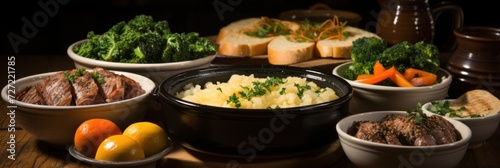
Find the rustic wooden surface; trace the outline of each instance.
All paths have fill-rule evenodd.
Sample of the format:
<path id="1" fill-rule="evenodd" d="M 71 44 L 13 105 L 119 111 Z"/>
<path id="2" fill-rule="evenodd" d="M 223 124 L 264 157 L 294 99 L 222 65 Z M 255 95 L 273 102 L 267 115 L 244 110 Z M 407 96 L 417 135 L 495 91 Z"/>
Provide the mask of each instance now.
<path id="1" fill-rule="evenodd" d="M 36 139 L 17 125 L 15 132 L 9 132 L 9 124 L 11 120 L 9 116 L 6 102 L 1 101 L 0 106 L 0 144 L 0 167 L 93 167 L 75 159 L 63 148 L 54 147 Z M 307 155 L 279 160 L 271 160 L 242 164 L 242 167 L 348 167 L 346 168 L 355 167 L 343 153 L 337 141 L 325 151 L 319 152 L 312 155 Z M 71 69 L 75 67 L 68 57 L 60 56 L 16 56 L 16 78 L 19 79 L 25 76 L 46 72 Z M 228 159 L 210 156 L 194 155 L 183 148 L 176 144 L 173 151 L 158 162 L 159 167 L 172 167 L 183 168 L 206 167 L 226 167 Z M 500 167 L 500 134 L 500 128 L 495 133 L 482 147 L 472 150 L 468 150 L 458 167 L 462 168 L 477 167 Z M 343 62 L 346 60 L 312 60 L 317 62 L 314 63 L 310 62 L 295 66 L 306 67 L 319 70 L 327 73 L 331 71 L 335 65 Z M 15 134 L 15 160 L 9 159 L 8 144 L 10 134 Z M 216 59 L 213 65 L 224 65 L 228 61 L 237 61 L 236 59 L 232 60 Z M 243 63 L 263 63 L 262 60 L 254 60 L 251 62 L 247 60 Z M 145 120 L 149 120 L 154 121 L 155 118 L 147 115 Z"/>

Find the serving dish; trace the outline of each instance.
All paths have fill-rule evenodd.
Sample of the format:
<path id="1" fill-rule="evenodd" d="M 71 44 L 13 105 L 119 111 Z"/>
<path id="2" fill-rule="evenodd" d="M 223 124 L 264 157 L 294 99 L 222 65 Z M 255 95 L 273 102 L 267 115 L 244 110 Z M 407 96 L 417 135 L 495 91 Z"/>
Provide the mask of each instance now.
<path id="1" fill-rule="evenodd" d="M 179 142 L 186 149 L 200 153 L 225 157 L 254 159 L 259 158 L 280 158 L 293 156 L 319 150 L 334 142 L 337 138 L 334 126 L 341 118 L 347 116 L 348 108 L 348 103 L 352 95 L 352 87 L 344 80 L 335 76 L 307 69 L 287 66 L 260 65 L 256 66 L 247 66 L 217 67 L 187 71 L 171 76 L 159 85 L 155 94 L 155 98 L 161 105 L 162 120 L 166 126 L 167 132 L 172 139 Z M 227 81 L 232 74 L 251 75 L 252 73 L 256 77 L 281 77 L 294 76 L 306 78 L 321 87 L 330 87 L 338 94 L 339 98 L 335 100 L 319 104 L 291 108 L 273 109 L 249 109 L 227 108 L 197 104 L 176 97 L 176 93 L 182 91 L 184 86 L 189 83 L 203 85 L 207 82 Z"/>
<path id="2" fill-rule="evenodd" d="M 429 167 L 444 167 L 449 168 L 457 166 L 465 155 L 471 136 L 471 130 L 464 124 L 458 121 L 451 119 L 446 119 L 458 130 L 462 137 L 462 139 L 451 143 L 439 145 L 427 146 L 407 146 L 383 144 L 360 139 L 348 134 L 347 131 L 354 121 L 379 121 L 388 114 L 408 115 L 406 111 L 372 111 L 353 115 L 346 117 L 337 123 L 336 127 L 343 151 L 352 163 L 358 167 Z"/>
<path id="3" fill-rule="evenodd" d="M 89 58 L 84 57 L 76 54 L 73 50 L 75 46 L 81 44 L 88 39 L 84 39 L 76 42 L 70 45 L 67 49 L 67 53 L 69 57 L 73 60 L 76 68 L 82 68 L 91 69 L 96 67 L 100 67 L 111 70 L 122 71 L 130 72 L 139 74 L 153 80 L 157 84 L 161 83 L 165 79 L 170 76 L 177 73 L 193 69 L 209 67 L 211 62 L 215 57 L 215 55 L 210 55 L 199 59 L 188 61 L 175 62 L 165 63 L 130 63 L 110 62 L 101 60 L 97 60 Z"/>
<path id="4" fill-rule="evenodd" d="M 434 100 L 438 100 L 446 98 L 450 84 L 451 84 L 452 78 L 451 74 L 445 70 L 440 68 L 437 73 L 438 83 L 434 85 L 408 88 L 404 87 L 396 87 L 365 84 L 350 80 L 344 78 L 354 89 L 354 93 L 352 101 L 350 103 L 350 112 L 354 114 L 368 111 L 391 110 L 407 111 L 415 108 L 418 102 L 423 103 Z M 346 62 L 335 67 L 332 73 L 335 75 L 343 78 L 345 71 L 352 65 L 352 62 Z"/>
<path id="5" fill-rule="evenodd" d="M 122 129 L 134 122 L 142 120 L 146 113 L 152 98 L 151 93 L 156 86 L 154 82 L 147 77 L 132 73 L 119 71 L 111 71 L 117 74 L 122 74 L 136 81 L 141 85 L 145 92 L 144 94 L 133 98 L 114 102 L 80 106 L 53 106 L 32 104 L 18 101 L 8 96 L 14 96 L 7 92 L 9 86 L 3 87 L 1 95 L 2 99 L 6 102 L 14 101 L 13 105 L 16 107 L 15 114 L 16 125 L 27 131 L 36 138 L 49 144 L 63 147 L 72 144 L 75 132 L 79 125 L 86 120 L 93 118 L 101 118 L 108 119 L 116 123 Z M 16 80 L 14 87 L 17 94 L 21 89 L 38 84 L 43 78 L 59 72 L 50 72 L 33 75 Z"/>
<path id="6" fill-rule="evenodd" d="M 354 12 L 342 10 L 332 9 L 325 4 L 317 3 L 312 6 L 308 9 L 298 9 L 288 10 L 280 13 L 278 17 L 279 19 L 298 22 L 304 22 L 306 19 L 312 22 L 317 23 L 321 23 L 328 19 L 332 19 L 335 16 L 337 16 L 341 22 L 346 21 L 349 26 L 357 27 L 359 23 L 362 19 L 361 15 Z"/>
<path id="7" fill-rule="evenodd" d="M 68 151 L 70 155 L 80 161 L 90 164 L 94 167 L 109 167 L 132 168 L 153 168 L 157 167 L 157 164 L 159 160 L 161 160 L 172 151 L 174 146 L 173 142 L 169 139 L 167 148 L 156 154 L 150 156 L 143 159 L 130 161 L 114 162 L 116 161 L 104 161 L 96 160 L 93 158 L 84 155 L 76 150 L 76 149 L 73 145 L 69 147 Z"/>
<path id="8" fill-rule="evenodd" d="M 500 111 L 499 113 L 492 115 L 480 117 L 468 118 L 464 118 L 452 117 L 444 116 L 444 117 L 453 119 L 463 123 L 469 127 L 472 132 L 472 136 L 470 142 L 469 148 L 474 149 L 482 146 L 485 141 L 492 136 L 497 129 L 500 122 Z M 423 103 L 422 108 L 423 112 L 429 115 L 439 115 L 428 110 L 432 106 L 432 102 L 428 102 L 424 104 Z M 453 101 L 457 99 L 445 99 L 443 100 L 435 100 L 438 101 Z"/>

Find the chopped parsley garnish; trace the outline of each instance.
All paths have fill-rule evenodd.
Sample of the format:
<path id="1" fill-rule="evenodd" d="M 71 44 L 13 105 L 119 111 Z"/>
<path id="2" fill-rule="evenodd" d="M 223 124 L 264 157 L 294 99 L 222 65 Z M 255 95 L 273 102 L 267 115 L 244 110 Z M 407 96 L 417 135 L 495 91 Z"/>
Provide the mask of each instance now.
<path id="1" fill-rule="evenodd" d="M 74 82 L 75 76 L 74 75 L 69 73 L 67 72 L 68 71 L 64 72 L 64 75 L 66 79 L 68 79 L 72 84 Z"/>
<path id="2" fill-rule="evenodd" d="M 271 110 L 277 110 L 282 108 L 279 106 L 275 106 L 277 107 L 272 108 L 274 107 L 269 107 L 266 109 Z"/>
<path id="3" fill-rule="evenodd" d="M 240 86 L 245 90 L 243 91 L 238 92 L 241 97 L 246 99 L 249 100 L 253 97 L 261 96 L 266 94 L 268 90 L 270 92 L 272 91 L 271 87 L 273 87 L 286 83 L 286 80 L 282 79 L 284 78 L 272 77 L 268 77 L 264 82 L 256 81 L 252 82 L 253 86 L 253 88 L 252 88 L 245 86 Z"/>
<path id="4" fill-rule="evenodd" d="M 249 36 L 257 37 L 261 38 L 270 37 L 281 35 L 285 35 L 290 33 L 293 31 L 287 27 L 283 22 L 277 19 L 273 19 L 265 17 L 261 17 L 261 20 L 256 24 L 243 32 L 245 34 Z"/>
<path id="5" fill-rule="evenodd" d="M 286 88 L 282 88 L 279 93 L 281 95 L 285 94 Z"/>
<path id="6" fill-rule="evenodd" d="M 410 119 L 414 118 L 417 125 L 418 124 L 423 124 L 423 120 L 427 117 L 425 113 L 423 113 L 422 106 L 420 102 L 417 103 L 417 108 L 413 110 L 407 111 L 408 115 L 408 119 Z"/>
<path id="7" fill-rule="evenodd" d="M 97 72 L 92 72 L 91 75 L 92 78 L 96 80 L 97 80 L 97 82 L 101 84 L 104 83 L 105 83 L 104 77 L 103 79 L 102 76 Z"/>
<path id="8" fill-rule="evenodd" d="M 450 108 L 451 104 L 451 101 L 444 100 L 441 100 L 437 101 L 432 101 L 431 104 L 427 110 L 429 110 L 429 111 L 440 115 L 445 116 L 448 114 L 449 117 L 453 117 L 460 118 L 469 117 L 473 118 L 478 117 L 483 117 L 482 115 L 476 114 L 472 114 L 469 116 L 463 116 L 458 113 L 464 110 L 466 110 L 464 106 L 462 106 L 459 108 L 455 110 L 455 109 Z"/>
<path id="9" fill-rule="evenodd" d="M 303 86 L 298 85 L 300 84 L 295 83 L 294 85 L 298 90 L 297 94 L 299 98 L 302 98 L 304 93 L 304 91 L 309 90 L 312 88 L 308 85 L 307 84 Z"/>
<path id="10" fill-rule="evenodd" d="M 222 89 L 219 87 L 216 89 L 222 93 Z"/>
<path id="11" fill-rule="evenodd" d="M 83 75 L 86 70 L 85 68 L 81 68 L 77 70 L 76 70 L 74 74 L 71 74 L 67 71 L 64 72 L 64 75 L 66 78 L 67 79 L 72 83 L 73 83 L 76 77 L 79 76 L 83 76 Z"/>
<path id="12" fill-rule="evenodd" d="M 232 94 L 234 95 L 231 95 L 227 101 L 228 105 L 230 103 L 234 103 L 236 108 L 237 108 L 241 107 L 241 103 L 236 95 L 237 94 Z"/>

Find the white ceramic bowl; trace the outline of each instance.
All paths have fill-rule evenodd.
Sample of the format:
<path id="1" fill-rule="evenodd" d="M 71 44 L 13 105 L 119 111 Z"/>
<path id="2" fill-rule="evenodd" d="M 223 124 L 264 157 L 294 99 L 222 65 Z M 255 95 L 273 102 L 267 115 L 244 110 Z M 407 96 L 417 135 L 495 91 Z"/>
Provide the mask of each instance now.
<path id="1" fill-rule="evenodd" d="M 148 78 L 153 80 L 157 84 L 158 84 L 168 77 L 181 72 L 193 69 L 209 67 L 211 62 L 215 58 L 215 54 L 198 59 L 189 61 L 174 62 L 170 63 L 146 63 L 142 64 L 138 63 L 127 63 L 111 62 L 93 59 L 84 57 L 76 54 L 73 50 L 74 46 L 78 45 L 87 40 L 85 39 L 76 42 L 70 45 L 67 50 L 67 53 L 74 62 L 76 69 L 82 68 L 91 69 L 95 67 L 101 67 L 105 69 L 119 71 L 123 71 L 130 72 L 142 75 Z"/>
<path id="2" fill-rule="evenodd" d="M 119 126 L 122 130 L 132 123 L 143 120 L 152 98 L 151 92 L 156 86 L 154 82 L 146 77 L 136 74 L 118 71 L 112 71 L 118 74 L 122 74 L 138 82 L 142 86 L 146 93 L 130 99 L 116 102 L 81 106 L 58 106 L 38 105 L 17 101 L 9 97 L 11 94 L 6 91 L 12 89 L 9 85 L 5 86 L 2 90 L 1 96 L 3 100 L 7 102 L 14 107 L 15 113 L 13 117 L 17 126 L 19 126 L 35 137 L 40 140 L 56 146 L 65 146 L 73 144 L 75 132 L 79 125 L 86 120 L 93 118 L 103 118 L 111 120 Z M 38 83 L 45 77 L 53 74 L 57 72 L 49 72 L 26 77 L 16 80 L 15 87 L 16 94 L 20 90 L 28 86 L 32 86 Z M 10 100 L 14 100 L 12 104 Z"/>
<path id="3" fill-rule="evenodd" d="M 447 168 L 456 167 L 465 155 L 471 136 L 471 130 L 464 124 L 455 120 L 448 119 L 460 133 L 462 137 L 461 140 L 448 144 L 429 146 L 403 146 L 384 144 L 363 140 L 347 134 L 347 129 L 351 126 L 354 121 L 361 121 L 366 120 L 375 121 L 379 121 L 388 114 L 408 114 L 404 111 L 372 111 L 353 115 L 346 117 L 337 123 L 336 128 L 340 141 L 342 149 L 350 161 L 358 167 L 362 168 L 365 167 L 436 167 Z"/>
<path id="4" fill-rule="evenodd" d="M 73 157 L 83 162 L 90 164 L 94 167 L 105 167 L 132 168 L 156 168 L 159 160 L 163 159 L 165 155 L 166 155 L 172 151 L 174 145 L 171 139 L 169 139 L 167 148 L 158 153 L 140 160 L 126 161 L 117 162 L 109 161 L 104 161 L 96 160 L 93 158 L 88 157 L 82 154 L 75 149 L 74 146 L 70 146 L 68 151 Z"/>
<path id="5" fill-rule="evenodd" d="M 498 114 L 483 117 L 471 118 L 466 118 L 446 117 L 448 118 L 452 118 L 463 123 L 468 126 L 471 130 L 472 132 L 472 136 L 470 142 L 469 148 L 472 149 L 480 147 L 483 143 L 485 141 L 492 136 L 497 129 L 500 122 L 500 113 L 496 113 Z M 423 103 L 422 108 L 423 112 L 427 114 L 428 115 L 438 115 L 428 110 L 432 103 L 428 102 L 424 104 Z M 437 100 L 440 101 L 453 101 L 456 99 L 446 99 L 444 100 Z"/>
<path id="6" fill-rule="evenodd" d="M 375 85 L 361 83 L 346 79 L 343 76 L 344 72 L 352 65 L 352 62 L 348 62 L 339 65 L 334 68 L 332 73 L 345 79 L 353 87 L 354 91 L 353 97 L 350 103 L 350 113 L 353 114 L 370 111 L 380 111 L 391 110 L 404 111 L 411 110 L 416 108 L 417 103 L 423 103 L 446 98 L 452 79 L 452 77 L 450 73 L 443 69 L 439 69 L 437 74 L 439 83 L 431 86 L 415 87 L 411 88 Z"/>

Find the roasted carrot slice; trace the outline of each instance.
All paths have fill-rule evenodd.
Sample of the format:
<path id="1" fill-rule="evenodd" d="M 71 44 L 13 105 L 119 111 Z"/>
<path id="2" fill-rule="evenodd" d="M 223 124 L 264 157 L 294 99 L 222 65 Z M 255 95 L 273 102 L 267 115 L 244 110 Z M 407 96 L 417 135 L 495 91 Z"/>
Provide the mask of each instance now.
<path id="1" fill-rule="evenodd" d="M 376 61 L 374 65 L 373 72 L 374 75 L 377 75 L 385 71 L 387 69 L 378 61 Z"/>
<path id="2" fill-rule="evenodd" d="M 406 69 L 404 73 L 404 77 L 408 80 L 411 80 L 409 79 L 413 78 L 418 75 L 418 77 L 427 76 L 436 76 L 435 74 L 422 70 L 413 68 L 409 68 L 407 69 Z"/>
<path id="3" fill-rule="evenodd" d="M 376 84 L 384 80 L 389 78 L 394 75 L 397 70 L 396 69 L 393 65 L 392 67 L 381 73 L 377 75 L 374 75 L 371 77 L 358 80 L 355 80 L 361 83 L 370 84 Z"/>
<path id="4" fill-rule="evenodd" d="M 413 87 L 415 86 L 406 79 L 405 78 L 400 72 L 396 70 L 396 71 L 393 76 L 390 77 L 393 82 L 400 87 Z"/>
<path id="5" fill-rule="evenodd" d="M 358 75 L 356 80 L 361 80 L 367 78 L 375 76 L 372 74 L 360 74 Z"/>

